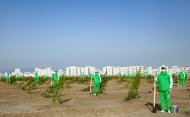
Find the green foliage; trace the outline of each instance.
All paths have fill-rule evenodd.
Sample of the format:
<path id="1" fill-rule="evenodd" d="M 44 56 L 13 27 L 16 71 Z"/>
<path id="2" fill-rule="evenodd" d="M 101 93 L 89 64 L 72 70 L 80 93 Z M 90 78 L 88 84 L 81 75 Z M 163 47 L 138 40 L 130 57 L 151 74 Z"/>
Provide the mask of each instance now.
<path id="1" fill-rule="evenodd" d="M 104 93 L 103 92 L 105 89 L 106 83 L 110 80 L 114 78 L 115 77 L 109 76 L 104 76 L 106 75 L 102 76 L 101 77 L 102 81 L 100 85 L 100 93 Z"/>
<path id="2" fill-rule="evenodd" d="M 178 83 L 178 75 L 176 74 L 172 74 L 173 81 L 174 83 Z"/>
<path id="3" fill-rule="evenodd" d="M 66 80 L 66 77 L 65 76 L 61 76 L 60 78 L 57 86 L 52 86 L 47 89 L 43 94 L 42 92 L 42 96 L 48 98 L 52 98 L 53 103 L 55 104 L 59 104 L 63 103 L 63 99 L 62 101 L 60 97 L 61 96 L 63 89 L 64 84 Z"/>
<path id="4" fill-rule="evenodd" d="M 22 84 L 20 85 L 22 90 L 27 91 L 29 92 L 27 93 L 31 93 L 32 90 L 34 90 L 36 85 L 35 86 L 34 78 L 30 77 L 26 78 L 24 78 L 24 81 L 26 81 L 25 85 L 24 82 L 22 86 Z"/>
<path id="5" fill-rule="evenodd" d="M 64 85 L 66 79 L 65 76 L 61 76 L 63 77 L 60 77 L 58 85 L 56 88 L 52 99 L 53 99 L 53 103 L 62 103 L 62 101 L 60 97 L 62 93 L 63 89 L 63 85 Z"/>
<path id="6" fill-rule="evenodd" d="M 51 86 L 46 90 L 44 91 L 46 92 L 42 93 L 42 96 L 48 98 L 52 98 L 56 88 L 57 87 Z"/>
<path id="7" fill-rule="evenodd" d="M 154 76 L 152 75 L 148 75 L 146 79 L 147 82 L 152 84 L 153 82 L 154 84 Z"/>
<path id="8" fill-rule="evenodd" d="M 142 78 L 143 78 L 141 74 L 140 73 L 139 71 L 136 75 L 135 77 L 134 75 L 134 78 L 132 80 L 130 89 L 128 93 L 128 96 L 125 97 L 124 101 L 128 101 L 132 99 L 139 98 L 140 96 L 138 91 L 141 79 Z"/>
<path id="9" fill-rule="evenodd" d="M 39 77 L 38 81 L 39 79 L 39 85 L 42 85 L 43 84 L 51 78 L 49 78 Z"/>

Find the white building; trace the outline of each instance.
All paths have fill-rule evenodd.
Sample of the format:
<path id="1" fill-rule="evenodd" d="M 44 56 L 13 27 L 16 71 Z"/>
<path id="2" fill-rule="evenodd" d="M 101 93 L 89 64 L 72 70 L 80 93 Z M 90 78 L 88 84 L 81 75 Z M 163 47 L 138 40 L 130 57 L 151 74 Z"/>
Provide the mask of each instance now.
<path id="1" fill-rule="evenodd" d="M 95 67 L 87 66 L 85 67 L 84 68 L 84 75 L 87 75 L 91 72 L 93 75 L 95 73 L 96 69 Z M 83 68 L 81 68 L 81 73 L 83 73 Z"/>
<path id="2" fill-rule="evenodd" d="M 66 70 L 66 75 L 69 76 L 79 76 L 83 73 L 85 74 L 83 75 L 88 75 L 90 72 L 93 73 L 97 70 L 95 69 L 97 68 L 89 66 L 83 67 L 69 66 L 71 67 L 67 67 Z"/>
<path id="3" fill-rule="evenodd" d="M 152 67 L 148 66 L 150 67 L 147 67 L 146 72 L 147 73 L 150 75 L 154 73 L 153 72 Z"/>
<path id="4" fill-rule="evenodd" d="M 152 75 L 158 75 L 159 73 L 159 69 L 152 69 Z"/>
<path id="5" fill-rule="evenodd" d="M 144 68 L 143 66 L 130 66 L 129 69 L 129 73 L 132 74 L 137 74 L 139 71 L 142 75 L 143 74 Z"/>
<path id="6" fill-rule="evenodd" d="M 61 69 L 58 70 L 58 75 L 61 76 L 63 75 L 63 70 Z"/>
<path id="7" fill-rule="evenodd" d="M 107 67 L 103 67 L 103 74 L 109 75 L 109 76 L 113 75 L 115 71 L 115 67 L 111 66 L 105 66 Z"/>
<path id="8" fill-rule="evenodd" d="M 190 70 L 190 67 L 188 66 L 182 66 L 181 65 L 180 70 L 184 70 L 182 71 L 186 72 Z"/>
<path id="9" fill-rule="evenodd" d="M 34 77 L 34 73 L 28 72 L 24 72 L 23 76 L 26 77 Z"/>
<path id="10" fill-rule="evenodd" d="M 69 76 L 80 76 L 80 67 L 72 66 L 68 67 L 66 69 L 66 75 Z"/>
<path id="11" fill-rule="evenodd" d="M 144 67 L 142 66 L 134 66 L 126 67 L 122 66 L 124 67 L 117 66 L 119 67 L 109 66 L 105 66 L 107 67 L 103 67 L 103 74 L 106 74 L 111 76 L 112 75 L 120 75 L 118 74 L 124 75 L 133 74 L 137 74 L 138 71 L 141 71 L 139 72 L 143 74 Z"/>
<path id="12" fill-rule="evenodd" d="M 180 68 L 177 66 L 171 66 L 173 67 L 169 68 L 168 72 L 171 74 L 175 74 L 180 72 Z"/>
<path id="13" fill-rule="evenodd" d="M 38 73 L 40 77 L 47 76 L 48 77 L 52 77 L 52 74 L 55 72 L 50 68 L 52 67 L 48 67 L 46 68 L 35 68 L 35 72 L 37 72 Z"/>
<path id="14" fill-rule="evenodd" d="M 19 76 L 23 76 L 23 74 L 19 68 L 16 68 L 14 72 L 11 73 L 12 76 L 18 75 Z"/>

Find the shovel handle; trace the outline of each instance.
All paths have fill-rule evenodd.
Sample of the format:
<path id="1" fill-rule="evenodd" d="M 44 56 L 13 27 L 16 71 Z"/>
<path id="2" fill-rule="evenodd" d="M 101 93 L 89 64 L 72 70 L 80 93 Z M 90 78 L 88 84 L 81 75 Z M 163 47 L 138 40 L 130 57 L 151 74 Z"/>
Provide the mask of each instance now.
<path id="1" fill-rule="evenodd" d="M 156 78 L 156 75 L 154 78 L 154 93 L 153 106 L 155 107 L 156 95 L 156 80 L 155 82 Z"/>

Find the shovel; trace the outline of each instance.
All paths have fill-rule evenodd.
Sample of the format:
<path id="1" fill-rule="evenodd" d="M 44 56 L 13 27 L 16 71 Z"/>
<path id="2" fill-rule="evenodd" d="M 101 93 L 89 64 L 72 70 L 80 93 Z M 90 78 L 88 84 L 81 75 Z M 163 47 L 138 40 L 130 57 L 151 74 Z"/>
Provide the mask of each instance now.
<path id="1" fill-rule="evenodd" d="M 157 110 L 155 106 L 156 96 L 156 80 L 155 82 L 156 77 L 155 75 L 154 80 L 154 99 L 152 112 L 155 113 L 157 113 Z"/>
<path id="2" fill-rule="evenodd" d="M 90 95 L 92 95 L 93 94 L 92 89 L 92 79 L 91 77 L 90 86 Z"/>

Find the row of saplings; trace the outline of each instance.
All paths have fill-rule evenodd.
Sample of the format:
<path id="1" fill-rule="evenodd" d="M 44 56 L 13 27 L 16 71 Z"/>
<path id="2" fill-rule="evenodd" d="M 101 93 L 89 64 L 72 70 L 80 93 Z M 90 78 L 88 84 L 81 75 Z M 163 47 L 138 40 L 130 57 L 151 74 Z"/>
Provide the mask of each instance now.
<path id="1" fill-rule="evenodd" d="M 127 101 L 135 98 L 139 98 L 140 96 L 138 91 L 141 79 L 145 79 L 150 83 L 152 83 L 154 79 L 153 76 L 149 75 L 148 77 L 142 76 L 140 73 L 140 72 L 135 75 L 131 76 L 121 75 L 117 76 L 113 76 L 101 75 L 100 92 L 100 94 L 104 92 L 106 84 L 109 80 L 114 79 L 119 80 L 117 81 L 126 83 L 126 84 L 127 89 L 130 85 L 130 88 L 128 94 L 124 99 L 124 101 Z M 41 96 L 48 98 L 52 98 L 52 102 L 55 104 L 61 104 L 68 100 L 62 100 L 61 97 L 64 85 L 69 88 L 71 83 L 75 82 L 80 83 L 84 83 L 88 84 L 92 79 L 93 78 L 89 76 L 85 76 L 85 78 L 77 77 L 69 77 L 62 75 L 59 79 L 59 81 L 57 85 L 53 85 L 49 86 L 45 91 L 40 93 Z M 52 79 L 53 78 L 47 77 L 39 77 L 38 79 L 38 83 L 36 86 L 36 79 L 32 77 L 24 77 L 20 78 L 13 76 L 11 76 L 11 80 L 10 80 L 9 84 L 17 85 L 23 90 L 29 92 L 27 93 L 32 93 L 32 90 L 34 90 L 39 86 L 37 85 L 42 85 L 45 83 L 50 84 L 50 81 L 52 85 Z M 88 87 L 80 91 L 90 91 L 91 86 Z M 6 82 L 6 80 L 5 78 L 1 78 L 0 80 Z"/>

